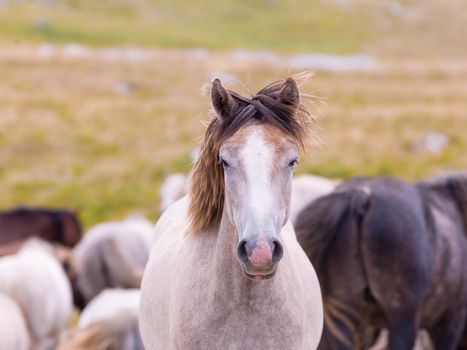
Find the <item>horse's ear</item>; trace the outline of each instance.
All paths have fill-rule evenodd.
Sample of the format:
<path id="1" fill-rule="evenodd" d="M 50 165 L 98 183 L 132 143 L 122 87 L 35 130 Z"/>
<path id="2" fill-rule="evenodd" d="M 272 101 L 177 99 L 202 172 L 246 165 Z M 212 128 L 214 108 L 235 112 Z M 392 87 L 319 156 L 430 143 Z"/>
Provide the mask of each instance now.
<path id="1" fill-rule="evenodd" d="M 237 104 L 228 92 L 222 85 L 219 79 L 213 79 L 211 90 L 211 96 L 212 104 L 217 114 L 222 118 L 228 118 L 233 112 Z"/>
<path id="2" fill-rule="evenodd" d="M 279 93 L 279 96 L 284 103 L 289 105 L 296 109 L 299 106 L 300 102 L 300 95 L 299 90 L 297 84 L 293 78 L 289 77 L 285 81 L 283 86 Z"/>

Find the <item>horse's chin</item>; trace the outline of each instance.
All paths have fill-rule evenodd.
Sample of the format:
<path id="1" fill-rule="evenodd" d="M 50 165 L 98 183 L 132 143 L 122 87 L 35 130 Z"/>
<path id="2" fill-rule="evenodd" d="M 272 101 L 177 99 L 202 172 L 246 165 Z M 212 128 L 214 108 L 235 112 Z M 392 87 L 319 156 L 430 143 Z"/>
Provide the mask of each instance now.
<path id="1" fill-rule="evenodd" d="M 243 272 L 246 277 L 251 280 L 258 281 L 265 280 L 269 279 L 275 275 L 275 268 L 272 272 L 264 274 L 252 274 L 248 272 L 245 270 L 243 270 Z"/>

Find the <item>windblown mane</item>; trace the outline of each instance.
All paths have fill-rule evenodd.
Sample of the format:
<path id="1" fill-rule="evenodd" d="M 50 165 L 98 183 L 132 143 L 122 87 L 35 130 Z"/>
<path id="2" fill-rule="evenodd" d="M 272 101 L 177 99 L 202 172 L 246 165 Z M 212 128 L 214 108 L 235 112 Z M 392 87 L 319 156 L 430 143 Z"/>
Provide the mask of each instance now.
<path id="1" fill-rule="evenodd" d="M 273 125 L 292 137 L 303 150 L 313 138 L 311 132 L 314 119 L 302 103 L 305 98 L 310 96 L 300 94 L 300 103 L 297 108 L 292 102 L 281 97 L 280 93 L 289 80 L 281 80 L 272 83 L 264 88 L 251 98 L 244 97 L 228 89 L 228 94 L 236 103 L 237 107 L 229 118 L 222 118 L 218 115 L 214 116 L 207 129 L 200 151 L 200 155 L 194 166 L 190 179 L 188 212 L 190 219 L 190 233 L 197 233 L 213 227 L 219 224 L 222 216 L 224 201 L 224 178 L 223 169 L 219 159 L 219 150 L 223 142 L 248 122 L 256 121 Z"/>

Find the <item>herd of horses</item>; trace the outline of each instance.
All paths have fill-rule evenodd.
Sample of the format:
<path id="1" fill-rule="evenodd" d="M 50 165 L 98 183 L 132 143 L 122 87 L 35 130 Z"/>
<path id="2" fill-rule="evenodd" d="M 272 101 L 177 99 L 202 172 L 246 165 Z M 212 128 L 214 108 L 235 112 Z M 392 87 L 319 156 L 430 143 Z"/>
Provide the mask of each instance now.
<path id="1" fill-rule="evenodd" d="M 299 154 L 312 140 L 313 118 L 305 107 L 306 96 L 301 94 L 294 78 L 269 84 L 254 96 L 245 97 L 223 87 L 217 78 L 211 85 L 212 117 L 190 177 L 179 176 L 161 191 L 163 212 L 155 226 L 137 214 L 120 221 L 100 223 L 83 234 L 77 215 L 71 211 L 22 208 L 0 213 L 0 349 L 118 350 L 199 349 L 389 349 L 393 350 L 426 349 L 467 349 L 467 172 L 454 173 L 414 183 L 390 177 L 357 177 L 339 182 L 309 175 L 293 178 Z M 73 308 L 80 310 L 79 318 L 73 315 Z"/>

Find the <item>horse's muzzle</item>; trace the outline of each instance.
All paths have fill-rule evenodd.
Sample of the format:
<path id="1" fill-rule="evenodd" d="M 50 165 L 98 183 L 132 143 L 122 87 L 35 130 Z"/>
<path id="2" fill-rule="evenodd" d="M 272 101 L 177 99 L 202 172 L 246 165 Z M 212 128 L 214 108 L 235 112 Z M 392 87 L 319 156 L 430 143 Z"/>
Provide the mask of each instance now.
<path id="1" fill-rule="evenodd" d="M 256 236 L 250 239 L 242 239 L 237 246 L 237 257 L 247 276 L 256 277 L 270 277 L 274 272 L 278 262 L 279 262 L 283 255 L 283 248 L 281 243 L 276 239 L 268 239 L 263 236 Z"/>

